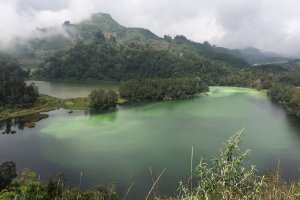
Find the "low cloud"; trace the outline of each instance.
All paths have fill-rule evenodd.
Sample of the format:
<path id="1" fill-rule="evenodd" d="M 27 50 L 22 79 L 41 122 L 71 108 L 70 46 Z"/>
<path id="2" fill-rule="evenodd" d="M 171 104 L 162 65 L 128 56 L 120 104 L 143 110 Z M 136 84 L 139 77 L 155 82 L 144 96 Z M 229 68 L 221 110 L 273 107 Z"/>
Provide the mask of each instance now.
<path id="1" fill-rule="evenodd" d="M 300 2 L 296 0 L 252 0 L 187 0 L 183 1 L 161 0 L 154 0 L 150 1 L 142 0 L 42 0 L 0 0 L 0 22 L 1 26 L 0 39 L 2 45 L 7 44 L 15 37 L 29 37 L 36 27 L 48 27 L 62 24 L 65 20 L 69 20 L 75 23 L 89 17 L 90 14 L 97 12 L 102 12 L 111 14 L 120 24 L 127 26 L 148 28 L 161 37 L 165 34 L 169 34 L 173 36 L 182 34 L 195 41 L 201 42 L 208 41 L 214 44 L 231 48 L 240 48 L 252 46 L 264 50 L 292 56 L 300 56 Z"/>

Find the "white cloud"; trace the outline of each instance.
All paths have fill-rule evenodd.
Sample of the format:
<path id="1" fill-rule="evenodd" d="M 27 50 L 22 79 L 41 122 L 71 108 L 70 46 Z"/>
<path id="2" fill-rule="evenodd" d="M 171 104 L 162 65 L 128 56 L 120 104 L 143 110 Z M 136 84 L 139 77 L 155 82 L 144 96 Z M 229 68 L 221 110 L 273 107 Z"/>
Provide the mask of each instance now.
<path id="1" fill-rule="evenodd" d="M 174 36 L 178 34 L 182 34 L 195 41 L 202 42 L 206 40 L 218 45 L 233 48 L 252 46 L 268 51 L 276 52 L 289 55 L 300 55 L 300 2 L 296 0 L 188 0 L 183 1 L 175 0 L 91 0 L 0 0 L 0 29 L 0 41 L 8 43 L 14 36 L 27 36 L 31 34 L 31 31 L 37 27 L 44 27 L 62 24 L 66 20 L 70 20 L 76 22 L 88 17 L 91 13 L 98 12 L 103 12 L 111 14 L 120 24 L 127 26 L 142 27 L 147 28 L 159 35 L 169 34 Z"/>

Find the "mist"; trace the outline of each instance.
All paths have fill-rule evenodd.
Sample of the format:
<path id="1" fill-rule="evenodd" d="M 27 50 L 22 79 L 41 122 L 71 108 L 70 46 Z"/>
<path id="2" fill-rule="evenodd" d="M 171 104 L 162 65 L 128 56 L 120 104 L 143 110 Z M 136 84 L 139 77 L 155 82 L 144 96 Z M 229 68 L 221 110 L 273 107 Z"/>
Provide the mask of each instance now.
<path id="1" fill-rule="evenodd" d="M 194 41 L 200 42 L 207 41 L 213 44 L 230 48 L 234 48 L 255 47 L 265 51 L 273 52 L 289 56 L 300 56 L 300 9 L 300 2 L 296 0 L 285 1 L 281 0 L 229 0 L 225 1 L 219 0 L 188 0 L 184 1 L 160 0 L 153 0 L 151 1 L 141 0 L 41 0 L 0 0 L 0 22 L 1 26 L 0 33 L 0 45 L 4 47 L 8 46 L 14 38 L 18 37 L 27 38 L 31 36 L 36 28 L 51 27 L 61 25 L 64 21 L 70 20 L 73 24 L 87 18 L 93 13 L 98 12 L 109 13 L 117 21 L 124 26 L 148 28 L 156 34 L 160 36 L 167 34 L 174 36 L 181 34 Z"/>

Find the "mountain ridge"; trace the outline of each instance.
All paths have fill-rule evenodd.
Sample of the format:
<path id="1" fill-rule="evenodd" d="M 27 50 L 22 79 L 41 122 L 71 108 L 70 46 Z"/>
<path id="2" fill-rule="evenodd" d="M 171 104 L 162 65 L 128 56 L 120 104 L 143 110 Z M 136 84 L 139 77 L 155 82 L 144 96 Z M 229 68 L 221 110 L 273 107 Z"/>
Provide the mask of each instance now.
<path id="1" fill-rule="evenodd" d="M 65 21 L 60 27 L 52 28 L 37 28 L 37 29 L 31 38 L 26 41 L 19 40 L 14 44 L 14 48 L 11 49 L 11 53 L 17 56 L 24 66 L 31 67 L 37 66 L 40 62 L 56 52 L 58 50 L 63 50 L 71 48 L 78 42 L 82 40 L 86 42 L 92 42 L 96 39 L 100 39 L 103 35 L 105 40 L 115 41 L 118 43 L 134 43 L 140 45 L 147 45 L 157 50 L 172 50 L 180 53 L 188 51 L 196 53 L 209 59 L 223 62 L 235 66 L 249 66 L 249 64 L 261 64 L 280 61 L 284 59 L 280 56 L 279 58 L 266 55 L 259 50 L 254 48 L 242 49 L 230 49 L 213 45 L 208 42 L 201 43 L 192 41 L 182 35 L 178 35 L 173 38 L 167 35 L 160 37 L 155 34 L 148 29 L 144 28 L 128 27 L 119 24 L 110 14 L 104 13 L 94 13 L 89 18 L 73 25 L 70 21 Z"/>

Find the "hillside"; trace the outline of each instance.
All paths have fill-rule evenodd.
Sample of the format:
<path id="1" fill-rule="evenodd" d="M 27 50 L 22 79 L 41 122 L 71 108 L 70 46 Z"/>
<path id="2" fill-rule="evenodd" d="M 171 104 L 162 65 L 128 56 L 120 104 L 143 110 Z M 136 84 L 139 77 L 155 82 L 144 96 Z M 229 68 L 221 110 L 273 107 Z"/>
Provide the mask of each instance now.
<path id="1" fill-rule="evenodd" d="M 288 69 L 290 69 L 296 71 L 300 71 L 300 59 L 295 59 L 291 60 L 285 63 L 281 64 L 282 67 Z"/>
<path id="2" fill-rule="evenodd" d="M 282 56 L 270 53 L 265 53 L 256 48 L 248 47 L 249 48 L 239 49 L 239 51 L 244 59 L 249 63 L 253 65 L 258 64 L 265 64 L 272 63 L 285 62 L 291 59 L 287 58 L 286 58 Z"/>
<path id="3" fill-rule="evenodd" d="M 24 67 L 35 68 L 44 60 L 58 51 L 63 51 L 68 50 L 76 45 L 80 40 L 87 44 L 92 43 L 96 40 L 104 39 L 108 41 L 114 42 L 120 45 L 134 45 L 150 47 L 154 50 L 163 50 L 180 54 L 185 53 L 195 53 L 210 60 L 219 61 L 229 65 L 240 67 L 243 66 L 247 66 L 248 64 L 243 58 L 240 52 L 236 50 L 232 50 L 212 45 L 207 42 L 199 43 L 188 40 L 185 36 L 179 35 L 174 38 L 169 36 L 159 37 L 147 29 L 139 28 L 124 27 L 114 20 L 109 14 L 98 13 L 92 15 L 90 18 L 76 24 L 69 21 L 62 22 L 62 25 L 58 27 L 46 28 L 37 28 L 28 40 L 22 39 L 15 39 L 13 47 L 8 51 L 18 58 Z M 104 38 L 101 38 L 103 34 Z"/>

